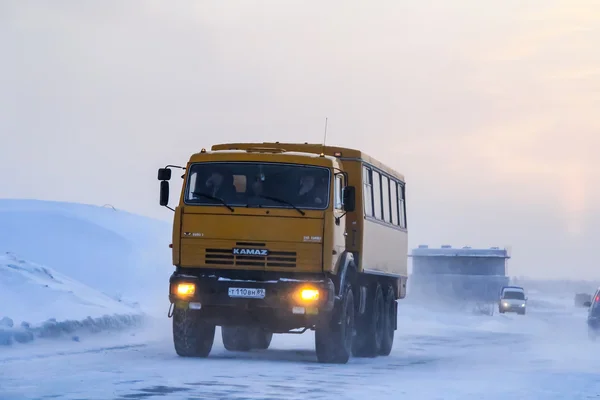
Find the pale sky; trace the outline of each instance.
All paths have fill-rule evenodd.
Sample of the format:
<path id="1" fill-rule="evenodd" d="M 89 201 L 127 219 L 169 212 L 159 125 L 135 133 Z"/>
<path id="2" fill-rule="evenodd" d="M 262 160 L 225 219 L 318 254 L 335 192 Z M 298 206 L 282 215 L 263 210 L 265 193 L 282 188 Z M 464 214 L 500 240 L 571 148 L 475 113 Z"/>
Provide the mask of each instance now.
<path id="1" fill-rule="evenodd" d="M 172 212 L 159 206 L 156 169 L 167 164 L 185 164 L 190 154 L 216 143 L 230 141 L 322 141 L 324 122 L 328 116 L 328 143 L 359 148 L 404 173 L 407 181 L 409 245 L 512 246 L 509 274 L 539 277 L 600 278 L 597 240 L 600 236 L 600 39 L 600 2 L 593 0 L 544 0 L 485 2 L 472 0 L 304 1 L 52 1 L 0 0 L 0 168 L 3 180 L 0 198 L 33 198 L 109 205 L 140 214 L 170 220 Z M 172 187 L 173 201 L 179 188 Z"/>

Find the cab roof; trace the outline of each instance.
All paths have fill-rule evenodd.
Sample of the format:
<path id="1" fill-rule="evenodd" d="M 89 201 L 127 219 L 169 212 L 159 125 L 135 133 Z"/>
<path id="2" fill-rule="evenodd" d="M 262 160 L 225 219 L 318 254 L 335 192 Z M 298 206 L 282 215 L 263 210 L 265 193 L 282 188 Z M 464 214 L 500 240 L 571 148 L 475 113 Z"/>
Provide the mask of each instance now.
<path id="1" fill-rule="evenodd" d="M 333 156 L 308 152 L 296 151 L 286 151 L 282 149 L 264 146 L 258 146 L 245 149 L 234 149 L 216 150 L 212 149 L 208 151 L 205 149 L 191 155 L 189 160 L 190 162 L 209 161 L 223 161 L 222 155 L 231 155 L 231 161 L 240 161 L 245 160 L 260 161 L 264 161 L 264 155 L 269 154 L 272 160 L 278 162 L 283 162 L 290 161 L 290 156 L 296 159 L 295 161 L 300 163 L 304 162 L 322 166 L 339 166 L 339 159 Z"/>
<path id="2" fill-rule="evenodd" d="M 404 175 L 393 169 L 367 154 L 359 150 L 351 148 L 335 146 L 325 146 L 322 144 L 313 143 L 271 142 L 245 142 L 247 143 L 240 142 L 236 143 L 225 143 L 212 145 L 211 151 L 240 150 L 267 148 L 276 150 L 280 153 L 291 154 L 311 154 L 319 156 L 323 154 L 327 157 L 339 158 L 341 160 L 360 160 L 373 166 L 405 182 Z"/>

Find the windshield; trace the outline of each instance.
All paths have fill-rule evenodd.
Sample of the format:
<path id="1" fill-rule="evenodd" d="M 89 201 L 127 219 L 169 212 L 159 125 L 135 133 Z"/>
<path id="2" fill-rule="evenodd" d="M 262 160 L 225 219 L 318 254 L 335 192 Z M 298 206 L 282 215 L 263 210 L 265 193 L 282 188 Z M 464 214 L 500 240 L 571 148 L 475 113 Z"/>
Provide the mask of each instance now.
<path id="1" fill-rule="evenodd" d="M 503 297 L 505 299 L 511 299 L 524 300 L 525 298 L 524 293 L 520 291 L 505 291 Z"/>
<path id="2" fill-rule="evenodd" d="M 197 205 L 221 205 L 253 207 L 265 207 L 311 209 L 326 209 L 329 204 L 330 172 L 327 168 L 311 166 L 274 163 L 238 162 L 208 162 L 195 164 L 190 167 L 188 184 L 185 195 L 185 203 Z"/>

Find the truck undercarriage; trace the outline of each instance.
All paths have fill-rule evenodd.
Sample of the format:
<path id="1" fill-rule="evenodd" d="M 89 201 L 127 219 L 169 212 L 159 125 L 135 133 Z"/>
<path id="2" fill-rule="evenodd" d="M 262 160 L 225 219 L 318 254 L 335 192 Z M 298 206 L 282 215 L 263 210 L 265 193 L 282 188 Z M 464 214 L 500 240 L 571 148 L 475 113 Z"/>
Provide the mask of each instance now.
<path id="1" fill-rule="evenodd" d="M 324 315 L 329 315 L 333 309 L 335 296 L 333 281 L 323 274 L 296 276 L 292 274 L 271 273 L 259 271 L 217 270 L 203 270 L 194 273 L 191 268 L 184 271 L 180 268 L 171 275 L 169 300 L 177 306 L 198 310 L 198 316 L 208 323 L 220 326 L 256 326 L 274 333 L 287 333 L 295 329 L 312 329 Z M 186 291 L 187 285 L 194 285 L 194 292 Z"/>
<path id="2" fill-rule="evenodd" d="M 216 326 L 221 326 L 223 344 L 227 350 L 244 351 L 268 348 L 273 333 L 302 333 L 308 330 L 314 330 L 317 355 L 320 362 L 335 363 L 346 363 L 351 354 L 361 357 L 371 357 L 390 354 L 397 323 L 397 306 L 395 290 L 392 284 L 381 284 L 376 277 L 357 279 L 358 275 L 347 281 L 337 295 L 334 280 L 327 274 L 283 274 L 278 272 L 177 268 L 170 278 L 169 298 L 171 305 L 169 316 L 173 316 L 173 329 L 176 352 L 182 356 L 208 357 L 213 344 Z"/>

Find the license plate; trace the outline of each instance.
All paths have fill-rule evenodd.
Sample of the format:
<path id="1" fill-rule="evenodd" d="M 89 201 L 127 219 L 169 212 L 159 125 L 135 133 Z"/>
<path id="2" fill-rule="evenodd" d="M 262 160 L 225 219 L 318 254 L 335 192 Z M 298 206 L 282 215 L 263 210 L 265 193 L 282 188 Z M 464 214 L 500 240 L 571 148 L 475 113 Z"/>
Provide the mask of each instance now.
<path id="1" fill-rule="evenodd" d="M 229 293 L 229 297 L 236 298 L 253 298 L 264 299 L 266 292 L 266 290 L 261 288 L 239 288 L 231 287 L 228 289 Z"/>

